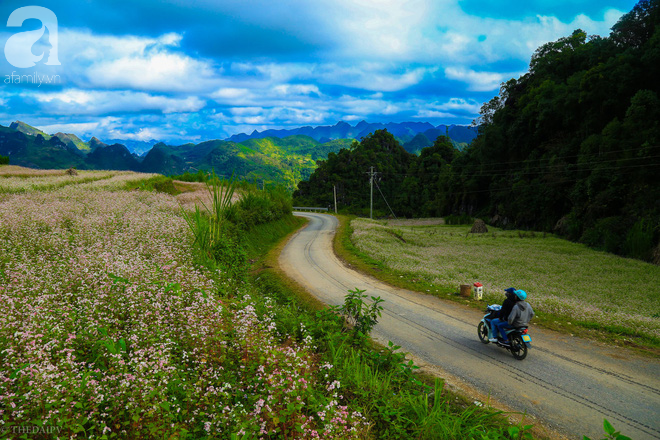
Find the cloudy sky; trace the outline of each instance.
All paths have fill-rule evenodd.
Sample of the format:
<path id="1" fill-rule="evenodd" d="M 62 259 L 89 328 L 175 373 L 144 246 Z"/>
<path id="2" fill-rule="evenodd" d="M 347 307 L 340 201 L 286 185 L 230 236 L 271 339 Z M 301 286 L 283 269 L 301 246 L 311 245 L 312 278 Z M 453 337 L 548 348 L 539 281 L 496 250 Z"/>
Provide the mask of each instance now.
<path id="1" fill-rule="evenodd" d="M 1 0 L 0 11 L 0 118 L 2 126 L 18 119 L 52 133 L 59 131 L 74 133 L 87 140 L 93 135 L 103 139 L 198 141 L 226 137 L 240 132 L 307 125 L 332 125 L 341 120 L 354 124 L 364 119 L 370 122 L 428 121 L 434 124 L 468 124 L 477 116 L 480 106 L 498 93 L 500 83 L 524 73 L 536 48 L 581 28 L 591 35 L 608 36 L 612 25 L 636 3 L 629 0 L 222 0 L 58 0 L 30 1 Z M 20 25 L 6 26 L 12 13 L 22 7 L 36 5 L 49 9 L 53 17 L 27 18 Z M 32 60 L 32 67 L 16 67 L 20 59 Z"/>

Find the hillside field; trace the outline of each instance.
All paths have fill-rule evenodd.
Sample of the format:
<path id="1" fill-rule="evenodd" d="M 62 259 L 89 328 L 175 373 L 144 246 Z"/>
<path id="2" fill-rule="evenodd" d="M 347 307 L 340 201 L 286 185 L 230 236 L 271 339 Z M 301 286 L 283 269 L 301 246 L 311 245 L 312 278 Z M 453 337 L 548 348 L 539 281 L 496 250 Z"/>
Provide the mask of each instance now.
<path id="1" fill-rule="evenodd" d="M 350 225 L 353 231 L 351 240 L 357 250 L 382 269 L 406 280 L 414 280 L 420 290 L 439 295 L 453 294 L 461 284 L 483 283 L 486 291 L 484 303 L 502 303 L 504 289 L 511 286 L 527 291 L 530 303 L 539 314 L 583 327 L 602 329 L 625 336 L 637 337 L 657 346 L 660 340 L 660 266 L 592 250 L 583 245 L 570 242 L 548 234 L 490 228 L 486 234 L 469 234 L 470 226 L 451 226 L 428 221 L 373 221 L 366 219 L 354 219 Z"/>

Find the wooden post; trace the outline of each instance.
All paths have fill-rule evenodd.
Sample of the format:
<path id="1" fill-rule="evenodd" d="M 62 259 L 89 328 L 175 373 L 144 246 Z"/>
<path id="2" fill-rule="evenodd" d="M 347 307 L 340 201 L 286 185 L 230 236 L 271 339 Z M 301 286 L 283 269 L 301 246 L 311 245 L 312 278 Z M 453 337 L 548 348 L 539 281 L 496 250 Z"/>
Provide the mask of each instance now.
<path id="1" fill-rule="evenodd" d="M 336 215 L 337 213 L 337 204 L 336 189 L 336 185 L 333 185 L 334 199 L 334 211 Z"/>

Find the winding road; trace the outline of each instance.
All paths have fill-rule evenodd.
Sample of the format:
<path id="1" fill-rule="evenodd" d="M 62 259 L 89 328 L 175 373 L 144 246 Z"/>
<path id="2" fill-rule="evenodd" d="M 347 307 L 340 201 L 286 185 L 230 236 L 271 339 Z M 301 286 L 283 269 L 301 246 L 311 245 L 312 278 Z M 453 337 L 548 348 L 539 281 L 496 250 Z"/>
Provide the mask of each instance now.
<path id="1" fill-rule="evenodd" d="M 390 340 L 410 354 L 417 363 L 445 378 L 450 384 L 501 408 L 525 413 L 535 423 L 540 423 L 560 438 L 581 439 L 584 434 L 594 439 L 603 437 L 603 418 L 607 418 L 615 428 L 635 440 L 660 439 L 660 359 L 639 356 L 625 350 L 537 328 L 532 325 L 533 347 L 525 361 L 517 361 L 506 350 L 479 341 L 475 327 L 484 314 L 451 301 L 396 288 L 353 270 L 340 261 L 333 252 L 332 241 L 338 222 L 334 216 L 324 214 L 294 213 L 309 219 L 309 223 L 292 237 L 281 253 L 278 261 L 284 272 L 323 302 L 334 305 L 341 304 L 348 290 L 357 287 L 385 300 L 383 314 L 371 337 L 384 345 Z"/>

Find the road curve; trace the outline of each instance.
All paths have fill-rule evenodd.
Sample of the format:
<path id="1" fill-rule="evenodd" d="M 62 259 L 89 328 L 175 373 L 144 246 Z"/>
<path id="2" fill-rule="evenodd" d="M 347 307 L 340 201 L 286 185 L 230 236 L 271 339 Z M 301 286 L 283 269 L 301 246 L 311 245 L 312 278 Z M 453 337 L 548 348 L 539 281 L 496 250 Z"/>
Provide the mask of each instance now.
<path id="1" fill-rule="evenodd" d="M 627 351 L 532 327 L 531 331 L 534 347 L 524 361 L 517 361 L 506 351 L 491 344 L 482 344 L 477 337 L 476 326 L 483 314 L 455 303 L 430 296 L 395 288 L 349 268 L 336 257 L 332 249 L 332 241 L 338 222 L 334 216 L 324 214 L 294 213 L 309 219 L 308 225 L 293 236 L 282 251 L 279 262 L 286 274 L 301 284 L 319 299 L 328 304 L 341 304 L 348 290 L 357 287 L 385 300 L 383 314 L 372 335 L 380 343 L 393 342 L 422 362 L 433 366 L 466 383 L 469 387 L 516 411 L 524 412 L 551 429 L 573 439 L 582 439 L 582 435 L 602 439 L 603 418 L 608 419 L 616 429 L 635 440 L 660 439 L 660 360 L 640 357 Z"/>

